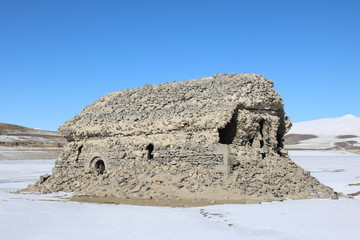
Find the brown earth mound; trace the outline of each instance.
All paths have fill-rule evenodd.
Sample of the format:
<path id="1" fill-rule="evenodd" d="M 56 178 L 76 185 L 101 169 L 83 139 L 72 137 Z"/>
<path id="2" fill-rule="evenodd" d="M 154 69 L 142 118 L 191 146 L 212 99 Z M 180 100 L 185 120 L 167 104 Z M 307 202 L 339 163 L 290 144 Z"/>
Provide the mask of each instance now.
<path id="1" fill-rule="evenodd" d="M 0 123 L 0 160 L 14 160 L 37 159 L 54 159 L 58 157 L 62 148 L 66 144 L 66 139 L 57 132 L 29 128 L 17 125 L 4 123 Z"/>
<path id="2" fill-rule="evenodd" d="M 359 137 L 355 135 L 340 135 L 335 138 L 341 139 L 354 138 Z"/>
<path id="3" fill-rule="evenodd" d="M 285 141 L 285 145 L 294 145 L 298 144 L 302 141 L 303 141 L 311 139 L 317 138 L 319 137 L 314 135 L 308 134 L 288 134 L 284 136 Z"/>
<path id="4" fill-rule="evenodd" d="M 18 146 L 27 147 L 63 147 L 66 142 L 65 138 L 57 132 L 35 129 L 12 124 L 4 123 L 0 123 L 0 146 L 13 147 L 20 147 Z"/>

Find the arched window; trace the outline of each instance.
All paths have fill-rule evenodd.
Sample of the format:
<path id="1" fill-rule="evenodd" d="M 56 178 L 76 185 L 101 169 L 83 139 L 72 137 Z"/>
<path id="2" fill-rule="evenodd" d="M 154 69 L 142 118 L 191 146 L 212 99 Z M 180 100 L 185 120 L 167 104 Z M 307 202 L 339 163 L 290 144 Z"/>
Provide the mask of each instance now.
<path id="1" fill-rule="evenodd" d="M 153 159 L 153 154 L 152 153 L 154 149 L 154 145 L 150 143 L 151 144 L 147 145 L 146 150 L 148 151 L 147 155 L 147 159 Z"/>
<path id="2" fill-rule="evenodd" d="M 105 164 L 103 160 L 100 159 L 96 161 L 94 167 L 96 171 L 99 175 L 103 174 L 105 170 Z"/>
<path id="3" fill-rule="evenodd" d="M 239 110 L 235 109 L 231 119 L 230 120 L 225 126 L 226 127 L 218 129 L 219 137 L 219 143 L 224 144 L 232 144 L 235 137 L 236 136 L 237 128 L 238 120 L 237 122 L 238 115 L 238 111 Z"/>
<path id="4" fill-rule="evenodd" d="M 94 156 L 90 162 L 89 167 L 94 170 L 94 172 L 98 174 L 99 175 L 103 174 L 105 172 L 106 168 L 106 166 L 104 160 L 98 156 L 95 157 Z"/>

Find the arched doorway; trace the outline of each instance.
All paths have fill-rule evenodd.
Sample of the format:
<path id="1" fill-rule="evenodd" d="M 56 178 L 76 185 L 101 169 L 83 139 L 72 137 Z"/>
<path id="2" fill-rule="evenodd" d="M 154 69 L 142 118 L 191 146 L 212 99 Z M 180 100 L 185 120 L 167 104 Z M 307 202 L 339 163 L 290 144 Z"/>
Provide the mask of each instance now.
<path id="1" fill-rule="evenodd" d="M 105 161 L 101 158 L 98 156 L 95 157 L 94 156 L 90 162 L 89 166 L 92 170 L 99 175 L 103 174 L 105 172 L 106 168 Z"/>
<path id="2" fill-rule="evenodd" d="M 154 145 L 150 143 L 151 144 L 147 145 L 146 150 L 148 151 L 147 155 L 147 159 L 153 159 L 153 154 L 152 153 L 154 149 Z"/>
<path id="3" fill-rule="evenodd" d="M 219 143 L 224 144 L 232 144 L 236 136 L 237 131 L 238 119 L 238 114 L 239 108 L 236 108 L 234 111 L 230 120 L 223 128 L 219 128 L 218 130 L 219 136 Z"/>
<path id="4" fill-rule="evenodd" d="M 104 161 L 103 161 L 100 159 L 96 161 L 94 166 L 96 171 L 99 175 L 103 174 L 105 170 L 105 165 Z"/>

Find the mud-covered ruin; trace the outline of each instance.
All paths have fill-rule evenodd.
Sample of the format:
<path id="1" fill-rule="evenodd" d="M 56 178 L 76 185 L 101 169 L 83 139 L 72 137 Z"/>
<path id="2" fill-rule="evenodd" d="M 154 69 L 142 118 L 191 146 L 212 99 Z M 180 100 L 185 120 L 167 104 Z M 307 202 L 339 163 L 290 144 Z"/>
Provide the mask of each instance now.
<path id="1" fill-rule="evenodd" d="M 196 200 L 226 202 L 256 202 L 286 199 L 323 198 L 336 198 L 337 194 L 330 188 L 322 184 L 290 159 L 284 149 L 283 137 L 291 126 L 290 120 L 285 116 L 283 101 L 273 87 L 273 82 L 261 75 L 251 74 L 217 74 L 213 76 L 194 80 L 151 85 L 110 93 L 87 106 L 82 112 L 63 124 L 58 130 L 67 138 L 67 144 L 56 162 L 52 175 L 46 175 L 25 190 L 46 193 L 62 191 L 88 196 L 123 199 L 166 200 Z"/>

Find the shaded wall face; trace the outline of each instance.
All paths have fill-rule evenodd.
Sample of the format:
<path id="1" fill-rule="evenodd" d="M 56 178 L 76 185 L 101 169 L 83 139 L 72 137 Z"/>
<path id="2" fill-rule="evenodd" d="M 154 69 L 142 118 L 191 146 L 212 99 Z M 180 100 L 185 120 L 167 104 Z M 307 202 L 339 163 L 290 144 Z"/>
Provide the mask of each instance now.
<path id="1" fill-rule="evenodd" d="M 263 149 L 267 152 L 272 151 L 277 151 L 278 147 L 282 147 L 282 138 L 285 132 L 283 112 L 260 110 L 247 110 L 239 109 L 233 113 L 232 117 L 225 127 L 218 129 L 219 138 L 218 142 L 224 144 L 228 144 L 234 147 L 239 146 L 249 146 L 254 148 Z"/>
<path id="2" fill-rule="evenodd" d="M 230 121 L 228 122 L 227 123 L 224 128 L 220 128 L 218 129 L 219 137 L 219 143 L 224 144 L 233 144 L 235 138 L 237 134 L 238 128 L 238 116 L 239 110 L 237 109 L 236 108 L 232 115 Z"/>

